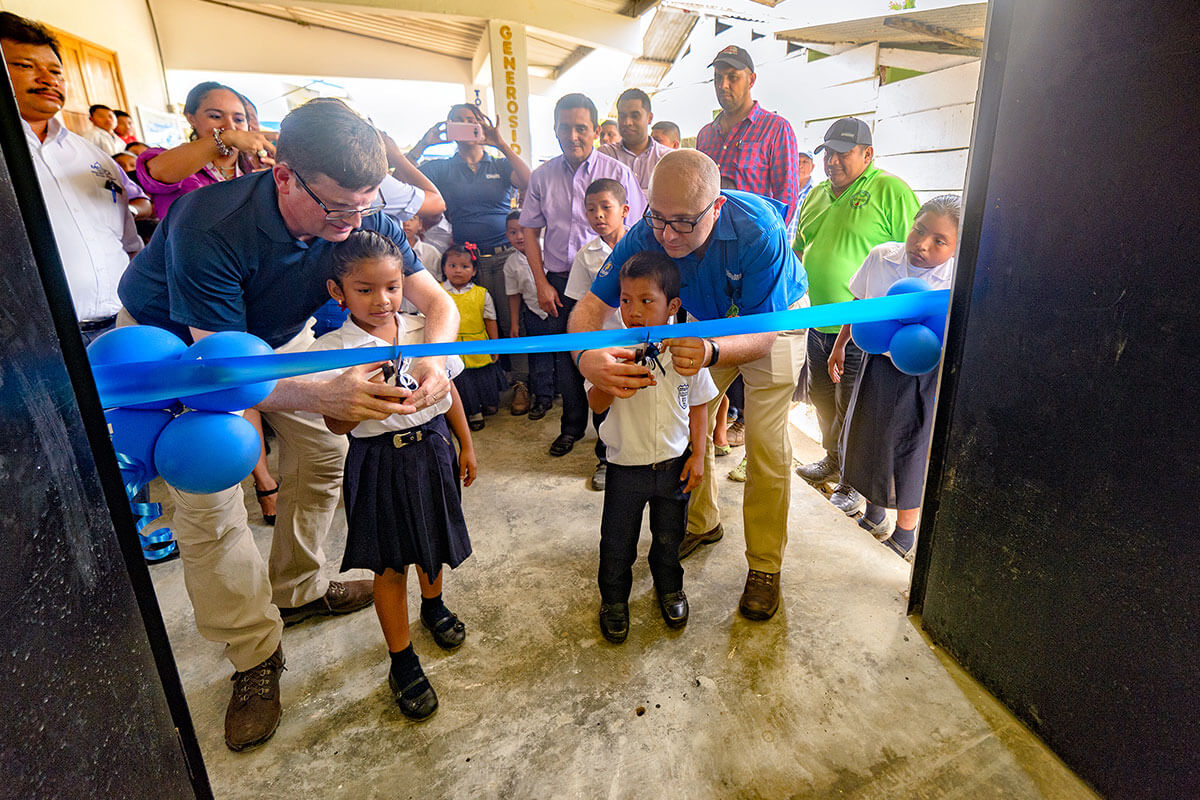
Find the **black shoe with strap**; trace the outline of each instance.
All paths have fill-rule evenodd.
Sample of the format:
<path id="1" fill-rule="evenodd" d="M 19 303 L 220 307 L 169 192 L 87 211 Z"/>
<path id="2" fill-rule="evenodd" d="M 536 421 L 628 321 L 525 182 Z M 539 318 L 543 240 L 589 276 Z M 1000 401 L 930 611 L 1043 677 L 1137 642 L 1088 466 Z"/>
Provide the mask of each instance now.
<path id="1" fill-rule="evenodd" d="M 442 606 L 445 613 L 437 618 L 431 620 L 426 618 L 425 614 L 420 615 L 422 624 L 432 635 L 436 643 L 445 650 L 454 650 L 464 642 L 466 634 L 465 626 L 457 616 Z"/>

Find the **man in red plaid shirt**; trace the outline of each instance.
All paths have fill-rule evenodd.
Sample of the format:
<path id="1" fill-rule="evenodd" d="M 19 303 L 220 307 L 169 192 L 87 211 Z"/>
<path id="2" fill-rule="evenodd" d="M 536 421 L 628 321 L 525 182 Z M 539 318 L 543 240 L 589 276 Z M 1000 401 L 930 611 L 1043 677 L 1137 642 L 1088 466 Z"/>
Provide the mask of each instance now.
<path id="1" fill-rule="evenodd" d="M 721 50 L 710 65 L 714 68 L 714 87 L 722 112 L 698 133 L 696 147 L 717 162 L 722 177 L 736 189 L 754 193 L 781 201 L 787 206 L 786 227 L 793 232 L 798 206 L 799 183 L 797 168 L 798 150 L 794 132 L 789 122 L 780 115 L 763 110 L 750 96 L 756 77 L 752 57 L 742 48 L 731 45 Z"/>

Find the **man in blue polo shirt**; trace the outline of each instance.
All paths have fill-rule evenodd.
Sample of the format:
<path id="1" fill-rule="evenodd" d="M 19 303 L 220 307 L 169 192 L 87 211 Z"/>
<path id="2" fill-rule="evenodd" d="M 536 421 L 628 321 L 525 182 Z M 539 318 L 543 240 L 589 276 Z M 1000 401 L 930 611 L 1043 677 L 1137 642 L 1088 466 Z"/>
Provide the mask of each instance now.
<path id="1" fill-rule="evenodd" d="M 201 189 L 178 199 L 146 248 L 128 267 L 118 288 L 124 306 L 118 324 L 142 323 L 168 328 L 190 341 L 217 331 L 249 331 L 278 349 L 303 348 L 304 322 L 326 299 L 332 246 L 360 227 L 389 236 L 404 253 L 406 273 L 404 295 L 427 315 L 426 338 L 430 341 L 454 341 L 459 318 L 453 302 L 414 257 L 400 226 L 382 213 L 377 189 L 388 169 L 382 140 L 374 128 L 339 101 L 315 100 L 291 112 L 282 123 L 274 169 Z M 345 420 L 382 419 L 394 413 L 411 413 L 442 398 L 450 390 L 442 359 L 422 359 L 411 372 L 420 385 L 414 392 L 366 380 L 373 367 L 354 368 L 331 380 L 284 379 L 258 407 L 279 437 L 280 497 L 269 562 L 264 563 L 250 533 L 241 486 L 206 496 L 170 489 L 176 507 L 173 522 L 198 629 L 206 638 L 223 643 L 236 671 L 225 723 L 226 744 L 239 751 L 265 742 L 273 734 L 281 714 L 278 680 L 284 662 L 280 642 L 283 625 L 316 615 L 349 613 L 372 603 L 370 581 L 328 581 L 319 576 L 326 559 L 322 548 L 339 499 L 346 439 L 331 435 L 318 418 L 293 412 L 314 412 Z"/>
<path id="2" fill-rule="evenodd" d="M 620 264 L 642 249 L 663 251 L 679 265 L 682 278 L 681 299 L 691 318 L 707 320 L 807 306 L 807 275 L 787 243 L 784 221 L 785 207 L 778 201 L 739 191 L 720 191 L 720 173 L 712 159 L 696 150 L 679 150 L 663 156 L 653 173 L 647 213 L 618 244 L 570 319 L 571 332 L 595 330 L 620 302 L 618 275 Z M 748 465 L 743 510 L 749 576 L 738 608 L 748 619 L 765 620 L 776 612 L 780 599 L 779 575 L 787 537 L 791 452 L 786 422 L 792 394 L 806 353 L 803 330 L 704 339 L 684 338 L 668 340 L 674 368 L 682 375 L 690 375 L 707 366 L 722 395 L 739 374 L 745 379 Z M 628 397 L 651 381 L 647 368 L 634 364 L 631 349 L 609 348 L 578 353 L 580 370 L 591 383 L 618 397 Z M 715 542 L 723 536 L 716 496 L 712 429 L 719 396 L 709 406 L 710 427 L 704 480 L 693 494 L 681 558 L 703 543 Z"/>

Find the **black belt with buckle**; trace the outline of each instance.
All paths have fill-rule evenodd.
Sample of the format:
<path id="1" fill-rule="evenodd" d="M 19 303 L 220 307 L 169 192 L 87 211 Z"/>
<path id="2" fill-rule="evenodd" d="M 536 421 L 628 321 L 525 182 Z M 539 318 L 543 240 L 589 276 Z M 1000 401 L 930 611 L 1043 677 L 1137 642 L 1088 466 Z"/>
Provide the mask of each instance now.
<path id="1" fill-rule="evenodd" d="M 650 469 L 656 471 L 665 470 L 682 461 L 686 461 L 690 456 L 691 450 L 689 446 L 682 455 L 648 465 Z"/>
<path id="2" fill-rule="evenodd" d="M 505 254 L 513 250 L 513 248 L 509 245 L 504 245 L 491 248 L 491 251 L 486 251 L 482 248 L 479 248 L 480 257 L 493 257 Z"/>
<path id="3" fill-rule="evenodd" d="M 112 326 L 116 320 L 116 314 L 105 318 L 90 320 L 83 320 L 79 322 L 79 327 L 81 332 L 88 333 Z"/>
<path id="4" fill-rule="evenodd" d="M 394 434 L 392 437 L 393 446 L 398 449 L 411 444 L 415 444 L 420 442 L 426 437 L 426 432 L 423 427 L 414 429 Z"/>

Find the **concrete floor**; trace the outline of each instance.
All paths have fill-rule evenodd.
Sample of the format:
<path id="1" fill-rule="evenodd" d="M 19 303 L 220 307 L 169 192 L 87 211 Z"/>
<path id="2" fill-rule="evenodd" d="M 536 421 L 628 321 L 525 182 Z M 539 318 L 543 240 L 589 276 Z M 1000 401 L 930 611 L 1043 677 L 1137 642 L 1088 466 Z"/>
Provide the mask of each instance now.
<path id="1" fill-rule="evenodd" d="M 416 580 L 410 588 L 414 644 L 442 704 L 434 718 L 411 723 L 393 706 L 386 683 L 387 655 L 375 616 L 369 609 L 348 617 L 306 622 L 284 633 L 283 720 L 273 740 L 253 752 L 234 754 L 223 745 L 223 715 L 229 697 L 231 668 L 216 645 L 197 635 L 178 560 L 151 569 L 216 797 L 222 798 L 371 797 L 452 798 L 1090 798 L 1096 796 L 1029 732 L 922 635 L 905 613 L 909 567 L 798 479 L 794 480 L 789 543 L 783 576 L 783 609 L 768 623 L 748 622 L 734 611 L 746 573 L 739 506 L 741 485 L 723 479 L 743 452 L 719 460 L 726 539 L 684 561 L 692 617 L 686 630 L 670 633 L 658 614 L 644 557 L 649 532 L 643 538 L 631 606 L 631 635 L 623 646 L 610 645 L 598 634 L 595 577 L 601 496 L 585 488 L 593 463 L 590 438 L 561 460 L 544 454 L 558 427 L 556 411 L 539 423 L 501 413 L 476 435 L 480 480 L 465 491 L 464 508 L 476 553 L 446 579 L 445 600 L 469 627 L 467 643 L 451 655 L 439 650 L 416 620 Z M 328 548 L 330 574 L 336 572 L 345 536 L 344 519 L 339 519 Z M 816 458 L 820 448 L 797 433 L 797 458 Z M 271 530 L 259 526 L 255 533 L 265 557 Z M 252 521 L 262 516 L 249 491 Z"/>

